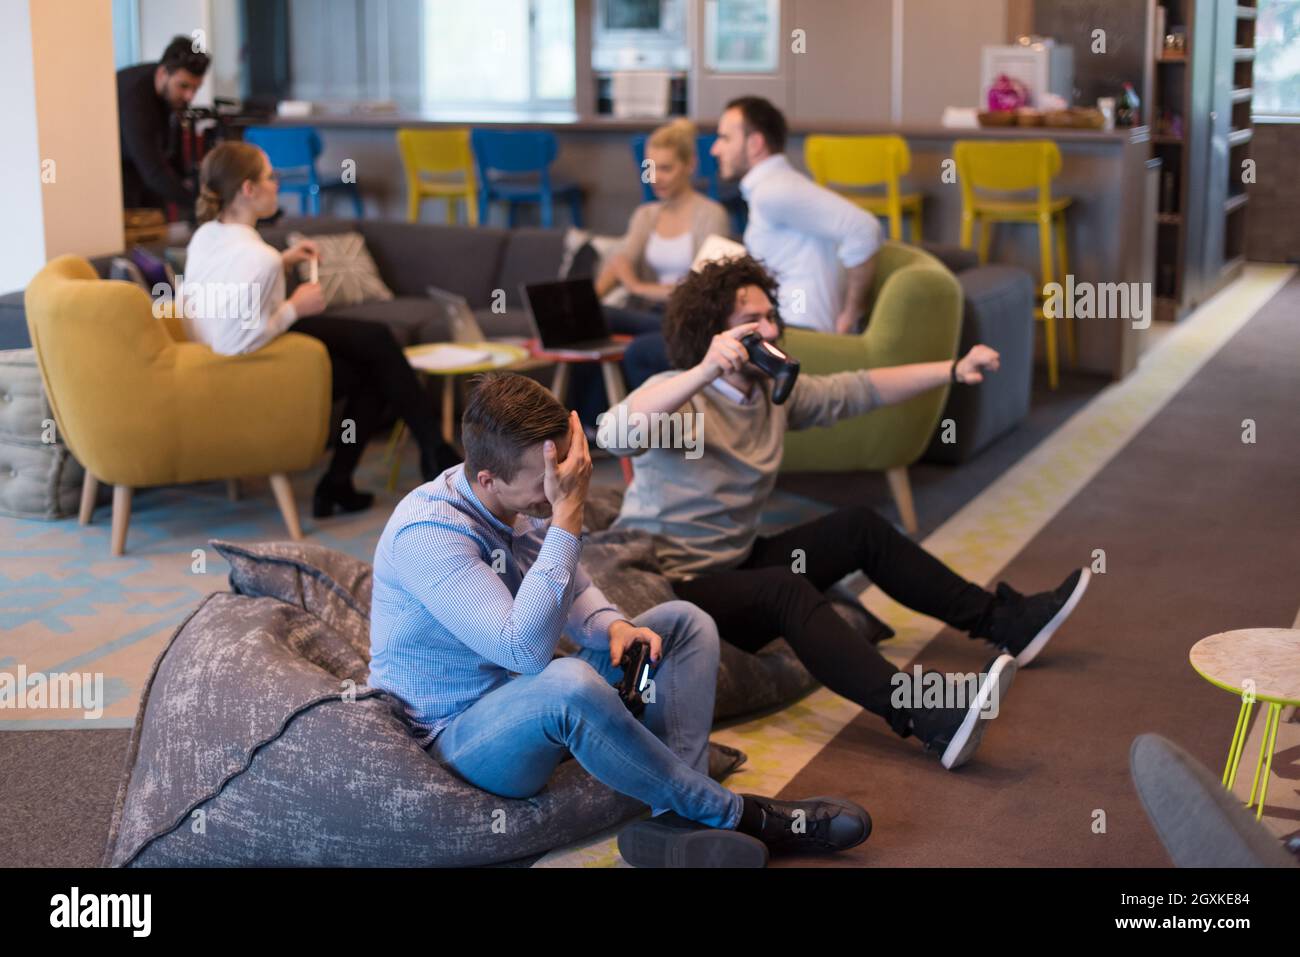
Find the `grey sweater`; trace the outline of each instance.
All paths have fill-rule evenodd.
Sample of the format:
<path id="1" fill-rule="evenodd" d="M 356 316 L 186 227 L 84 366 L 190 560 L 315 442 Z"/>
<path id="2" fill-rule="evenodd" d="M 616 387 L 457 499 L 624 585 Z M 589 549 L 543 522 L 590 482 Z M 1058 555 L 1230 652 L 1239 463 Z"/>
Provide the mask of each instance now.
<path id="1" fill-rule="evenodd" d="M 662 538 L 656 551 L 665 575 L 682 580 L 705 572 L 735 567 L 747 557 L 757 535 L 760 512 L 774 485 L 782 455 L 785 430 L 833 425 L 841 419 L 868 412 L 880 402 L 867 370 L 826 375 L 801 375 L 785 405 L 773 405 L 768 379 L 743 404 L 728 395 L 715 383 L 700 390 L 669 418 L 647 423 L 630 416 L 626 401 L 610 410 L 598 431 L 598 443 L 616 455 L 637 455 L 634 476 L 614 526 L 643 529 Z M 650 377 L 641 389 L 679 373 L 674 370 Z M 670 437 L 683 437 L 688 448 L 666 446 Z M 620 421 L 649 434 L 638 439 L 632 428 L 619 430 Z"/>

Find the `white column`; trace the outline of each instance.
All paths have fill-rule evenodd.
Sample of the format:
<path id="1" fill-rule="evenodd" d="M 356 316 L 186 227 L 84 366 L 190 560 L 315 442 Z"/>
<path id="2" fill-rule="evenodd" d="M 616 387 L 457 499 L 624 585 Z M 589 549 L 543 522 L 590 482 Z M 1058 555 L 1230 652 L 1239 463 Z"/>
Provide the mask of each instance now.
<path id="1" fill-rule="evenodd" d="M 123 223 L 111 0 L 75 0 L 75 15 L 70 15 L 69 4 L 32 0 L 4 0 L 5 29 L 0 31 L 0 125 L 6 134 L 0 154 L 0 186 L 5 214 L 0 234 L 0 291 L 21 290 L 47 260 L 69 253 L 95 257 L 123 248 Z"/>

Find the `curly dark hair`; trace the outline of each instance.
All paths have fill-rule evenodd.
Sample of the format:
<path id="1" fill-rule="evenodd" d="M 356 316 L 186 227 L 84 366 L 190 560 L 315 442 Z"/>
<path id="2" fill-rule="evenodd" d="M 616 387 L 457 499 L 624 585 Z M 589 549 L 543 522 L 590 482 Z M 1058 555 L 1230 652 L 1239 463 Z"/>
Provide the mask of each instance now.
<path id="1" fill-rule="evenodd" d="M 708 263 L 697 272 L 690 273 L 673 291 L 668 302 L 662 328 L 669 358 L 675 368 L 688 369 L 700 363 L 707 353 L 712 338 L 727 328 L 729 317 L 736 311 L 736 291 L 747 286 L 760 287 L 772 302 L 778 328 L 783 331 L 783 324 L 776 308 L 778 283 L 769 271 L 758 261 L 748 255 Z"/>

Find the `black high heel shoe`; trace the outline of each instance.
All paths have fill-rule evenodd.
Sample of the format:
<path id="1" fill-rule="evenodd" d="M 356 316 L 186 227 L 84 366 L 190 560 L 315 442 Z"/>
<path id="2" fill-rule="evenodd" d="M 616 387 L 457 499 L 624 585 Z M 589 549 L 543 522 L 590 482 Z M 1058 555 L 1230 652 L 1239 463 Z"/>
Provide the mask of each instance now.
<path id="1" fill-rule="evenodd" d="M 463 459 L 450 445 L 444 442 L 440 442 L 432 458 L 422 450 L 420 457 L 422 480 L 427 482 L 436 478 L 443 472 L 461 463 Z"/>
<path id="2" fill-rule="evenodd" d="M 362 511 L 372 506 L 374 499 L 373 494 L 356 490 L 351 484 L 350 480 L 344 485 L 334 484 L 326 478 L 320 482 L 314 492 L 312 511 L 313 517 L 318 519 L 331 517 L 337 508 L 340 512 L 348 513 Z"/>

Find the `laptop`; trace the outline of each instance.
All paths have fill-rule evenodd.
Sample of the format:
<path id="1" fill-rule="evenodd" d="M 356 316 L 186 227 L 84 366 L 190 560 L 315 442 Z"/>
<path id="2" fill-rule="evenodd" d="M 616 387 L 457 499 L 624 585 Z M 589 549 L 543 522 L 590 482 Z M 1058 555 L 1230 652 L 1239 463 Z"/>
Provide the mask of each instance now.
<path id="1" fill-rule="evenodd" d="M 449 323 L 452 341 L 458 343 L 479 343 L 487 341 L 468 302 L 464 297 L 430 285 L 426 291 L 435 304 L 441 308 Z"/>
<path id="2" fill-rule="evenodd" d="M 587 278 L 526 285 L 522 286 L 523 297 L 528 307 L 534 329 L 543 349 L 549 352 L 569 353 L 588 358 L 596 358 L 626 349 L 626 343 L 612 340 L 592 280 Z"/>

